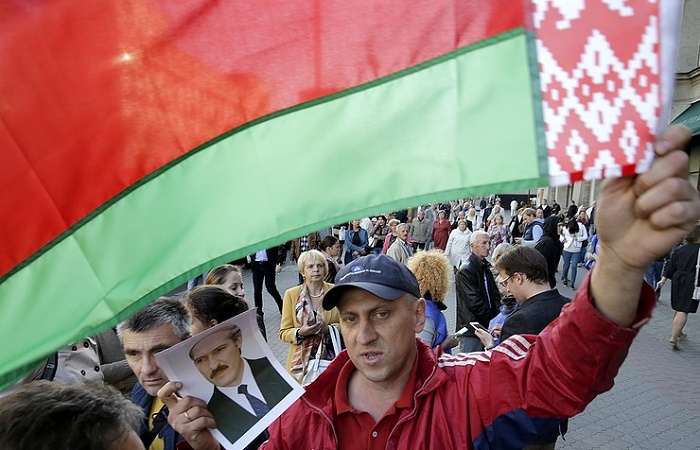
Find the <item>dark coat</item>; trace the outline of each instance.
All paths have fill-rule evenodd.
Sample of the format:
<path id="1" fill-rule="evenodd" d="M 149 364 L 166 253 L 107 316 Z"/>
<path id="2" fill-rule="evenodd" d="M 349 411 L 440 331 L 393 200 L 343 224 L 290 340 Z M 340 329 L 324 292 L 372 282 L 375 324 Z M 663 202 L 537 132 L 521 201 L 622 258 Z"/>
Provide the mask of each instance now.
<path id="1" fill-rule="evenodd" d="M 696 270 L 696 266 L 700 244 L 696 243 L 684 243 L 673 250 L 670 257 L 664 268 L 663 275 L 667 278 L 672 279 L 671 304 L 673 310 L 690 313 L 696 313 L 698 306 L 698 302 L 692 300 L 692 296 L 694 289 Z"/>
<path id="2" fill-rule="evenodd" d="M 215 388 L 212 398 L 208 401 L 208 408 L 216 420 L 218 429 L 232 444 L 236 441 L 249 429 L 258 422 L 259 418 L 253 415 Z M 290 386 L 270 364 L 266 358 L 247 360 L 259 389 L 265 398 L 263 399 L 271 409 L 281 401 L 291 390 Z M 264 432 L 254 441 L 250 448 L 256 448 L 266 440 L 267 436 Z"/>
<path id="3" fill-rule="evenodd" d="M 461 266 L 456 278 L 457 306 L 457 318 L 456 329 L 467 328 L 465 335 L 475 337 L 473 329 L 469 326 L 469 322 L 476 321 L 488 329 L 489 321 L 498 314 L 501 296 L 490 269 L 490 264 L 486 259 L 482 260 L 472 253 L 466 263 Z"/>
<path id="4" fill-rule="evenodd" d="M 545 218 L 549 217 L 552 213 L 552 210 L 550 206 L 549 205 L 545 205 L 542 207 L 543 213 L 543 217 Z"/>
<path id="5" fill-rule="evenodd" d="M 572 300 L 561 295 L 555 288 L 536 295 L 528 299 L 519 306 L 520 307 L 507 317 L 503 325 L 501 336 L 501 342 L 516 334 L 539 334 L 550 323 L 559 316 L 561 310 L 564 305 Z"/>
<path id="6" fill-rule="evenodd" d="M 544 220 L 543 235 L 534 247 L 546 258 L 550 288 L 556 287 L 556 272 L 563 249 L 563 244 L 560 242 L 558 234 L 558 222 L 559 220 L 557 216 L 551 216 Z"/>
<path id="7" fill-rule="evenodd" d="M 520 237 L 524 234 L 520 230 L 520 224 L 523 222 L 519 214 L 514 214 L 511 219 L 508 226 L 510 231 L 511 237 L 513 239 Z"/>

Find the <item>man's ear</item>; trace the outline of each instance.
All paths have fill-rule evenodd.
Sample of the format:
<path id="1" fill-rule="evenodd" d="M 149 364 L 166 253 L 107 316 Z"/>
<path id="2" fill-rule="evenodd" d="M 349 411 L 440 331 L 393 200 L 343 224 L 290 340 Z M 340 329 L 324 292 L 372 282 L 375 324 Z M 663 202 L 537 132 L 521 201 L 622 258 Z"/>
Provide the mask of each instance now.
<path id="1" fill-rule="evenodd" d="M 219 324 L 219 322 L 215 319 L 211 319 L 209 323 L 211 328 L 212 327 L 213 327 Z"/>
<path id="2" fill-rule="evenodd" d="M 420 297 L 414 304 L 416 319 L 415 333 L 419 333 L 423 330 L 426 318 L 425 314 L 426 312 L 426 300 Z"/>

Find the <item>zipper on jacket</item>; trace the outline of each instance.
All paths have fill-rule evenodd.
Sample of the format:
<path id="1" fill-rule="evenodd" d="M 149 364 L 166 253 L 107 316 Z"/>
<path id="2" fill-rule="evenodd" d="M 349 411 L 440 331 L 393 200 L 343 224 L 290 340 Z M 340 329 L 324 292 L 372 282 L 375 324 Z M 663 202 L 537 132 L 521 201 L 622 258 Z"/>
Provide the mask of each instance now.
<path id="1" fill-rule="evenodd" d="M 338 438 L 332 421 L 326 414 L 322 409 L 316 406 L 306 399 L 303 400 L 311 407 L 311 408 L 319 413 L 330 425 L 333 436 L 335 440 L 335 446 L 337 449 L 338 445 Z"/>
<path id="2" fill-rule="evenodd" d="M 416 412 L 417 406 L 417 397 L 424 391 L 425 387 L 433 377 L 437 369 L 437 362 L 433 367 L 431 374 L 427 377 L 425 381 L 421 386 L 415 393 L 413 398 L 414 402 L 413 410 L 406 415 L 397 422 L 388 437 L 387 442 L 389 441 L 398 427 L 410 419 L 414 417 Z"/>

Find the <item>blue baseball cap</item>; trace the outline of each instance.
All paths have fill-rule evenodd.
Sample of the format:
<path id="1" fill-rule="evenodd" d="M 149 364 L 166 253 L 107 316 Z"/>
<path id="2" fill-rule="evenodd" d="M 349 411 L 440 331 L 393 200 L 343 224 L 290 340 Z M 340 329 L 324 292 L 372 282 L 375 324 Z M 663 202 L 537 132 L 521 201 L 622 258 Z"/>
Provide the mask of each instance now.
<path id="1" fill-rule="evenodd" d="M 356 259 L 346 266 L 336 275 L 335 286 L 326 293 L 323 299 L 323 308 L 328 311 L 337 306 L 338 302 L 344 291 L 353 287 L 362 289 L 386 300 L 394 300 L 408 293 L 417 298 L 421 297 L 418 283 L 416 277 L 406 266 L 383 254 L 377 255 L 373 254 Z"/>

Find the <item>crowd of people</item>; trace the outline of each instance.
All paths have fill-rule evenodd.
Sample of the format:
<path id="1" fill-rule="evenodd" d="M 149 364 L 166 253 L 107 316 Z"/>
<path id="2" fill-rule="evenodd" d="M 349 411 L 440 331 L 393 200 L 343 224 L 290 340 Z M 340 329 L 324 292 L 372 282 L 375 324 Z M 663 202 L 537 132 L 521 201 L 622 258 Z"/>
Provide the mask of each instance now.
<path id="1" fill-rule="evenodd" d="M 687 159 L 682 150 L 689 136 L 683 128 L 672 128 L 658 141 L 657 158 L 647 174 L 613 181 L 602 187 L 598 201 L 587 208 L 572 203 L 565 212 L 557 203 L 509 204 L 509 221 L 500 200 L 475 202 L 467 199 L 351 221 L 348 225 L 311 233 L 283 245 L 260 250 L 249 257 L 259 329 L 267 339 L 263 310 L 263 285 L 280 311 L 279 339 L 290 346 L 285 370 L 300 384 L 314 356 L 329 361 L 326 369 L 282 415 L 248 444 L 247 449 L 342 448 L 554 448 L 557 438 L 566 431 L 567 419 L 579 413 L 594 397 L 612 387 L 612 380 L 641 324 L 647 321 L 658 298 L 654 291 L 672 279 L 672 306 L 675 311 L 670 346 L 678 351 L 688 314 L 697 311 L 700 290 L 696 293 L 700 263 L 700 201 L 696 189 L 687 182 Z M 109 331 L 120 347 L 113 361 L 101 361 L 95 337 L 71 344 L 42 364 L 24 383 L 0 399 L 0 447 L 11 449 L 36 448 L 34 437 L 68 443 L 99 432 L 100 446 L 79 448 L 220 449 L 211 428 L 239 437 L 290 391 L 279 379 L 262 380 L 265 362 L 241 357 L 241 331 L 233 327 L 206 336 L 192 347 L 189 356 L 201 374 L 215 386 L 216 401 L 178 395 L 183 383 L 167 378 L 154 355 L 249 310 L 240 266 L 226 263 L 213 269 L 181 299 L 159 298 Z M 299 284 L 280 295 L 274 280 L 288 257 L 298 268 Z M 130 391 L 122 373 L 108 382 L 123 392 L 104 387 L 106 364 L 116 364 L 138 380 Z M 456 293 L 457 321 L 454 333 L 447 329 L 444 299 L 453 287 Z M 341 331 L 346 350 L 339 353 L 327 341 L 335 328 Z M 572 301 L 554 288 L 561 261 L 561 281 L 576 293 Z M 234 420 L 222 419 L 220 410 L 240 409 Z M 21 411 L 43 404 L 42 415 Z M 590 269 L 589 274 L 578 280 L 578 267 Z M 83 415 L 97 414 L 92 427 Z M 667 262 L 661 271 L 654 265 L 665 258 Z M 100 379 L 86 379 L 91 369 Z M 95 353 L 97 360 L 77 357 Z M 238 399 L 226 396 L 236 388 Z M 494 395 L 493 388 L 509 395 Z"/>

